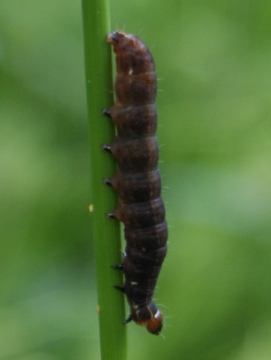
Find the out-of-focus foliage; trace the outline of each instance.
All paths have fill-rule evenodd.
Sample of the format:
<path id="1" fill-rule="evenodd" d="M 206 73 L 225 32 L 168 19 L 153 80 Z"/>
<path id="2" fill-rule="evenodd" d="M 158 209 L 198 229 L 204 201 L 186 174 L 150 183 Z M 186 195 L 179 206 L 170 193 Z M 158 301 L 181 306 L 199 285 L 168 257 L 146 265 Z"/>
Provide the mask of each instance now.
<path id="1" fill-rule="evenodd" d="M 170 227 L 169 252 L 158 285 L 156 295 L 166 318 L 164 338 L 151 336 L 134 324 L 129 324 L 129 359 L 218 360 L 269 360 L 271 356 L 271 224 L 271 169 L 270 164 L 271 142 L 271 78 L 269 74 L 271 61 L 271 5 L 265 1 L 150 1 L 112 2 L 112 29 L 119 28 L 138 34 L 149 46 L 156 60 L 157 72 L 160 79 L 158 97 L 160 154 L 168 222 Z M 89 166 L 84 74 L 81 8 L 80 1 L 67 1 L 2 0 L 0 4 L 0 170 L 1 248 L 0 257 L 1 289 L 0 312 L 0 360 L 99 359 L 98 323 L 95 311 L 96 300 L 93 249 L 90 234 L 90 222 L 87 208 L 90 201 Z"/>

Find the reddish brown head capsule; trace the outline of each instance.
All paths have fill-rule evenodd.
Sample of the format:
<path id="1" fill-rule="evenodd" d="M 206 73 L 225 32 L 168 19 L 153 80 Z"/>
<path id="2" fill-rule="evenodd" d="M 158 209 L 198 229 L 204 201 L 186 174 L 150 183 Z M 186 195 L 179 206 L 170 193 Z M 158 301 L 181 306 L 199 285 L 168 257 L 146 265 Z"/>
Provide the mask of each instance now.
<path id="1" fill-rule="evenodd" d="M 150 304 L 146 309 L 147 309 L 148 316 L 146 313 L 144 316 L 143 312 L 132 315 L 131 315 L 134 320 L 137 324 L 141 326 L 145 326 L 150 333 L 155 335 L 159 335 L 162 329 L 163 325 L 163 316 L 161 312 L 157 309 L 154 303 Z M 155 307 L 156 311 L 155 313 L 152 312 L 151 307 Z M 149 315 L 149 319 L 146 320 L 146 319 Z M 145 320 L 142 319 L 145 317 Z"/>
<path id="2" fill-rule="evenodd" d="M 119 195 L 119 203 L 117 209 L 110 215 L 124 223 L 126 244 L 125 254 L 121 267 L 125 277 L 124 287 L 116 286 L 126 294 L 130 307 L 130 315 L 126 321 L 132 320 L 141 326 L 145 326 L 150 333 L 157 335 L 161 332 L 163 324 L 163 316 L 152 300 L 157 279 L 167 251 L 167 225 L 165 219 L 165 210 L 161 194 L 161 180 L 157 166 L 159 157 L 157 139 L 155 135 L 157 123 L 157 118 L 155 102 L 156 94 L 156 77 L 154 61 L 151 54 L 145 44 L 136 36 L 119 31 L 115 31 L 107 35 L 107 40 L 113 47 L 116 56 L 117 74 L 115 84 L 116 101 L 112 107 L 104 111 L 105 115 L 109 116 L 117 128 L 118 135 L 112 143 L 104 146 L 105 151 L 110 148 L 110 152 L 116 160 L 118 168 L 117 174 L 107 182 Z"/>
<path id="3" fill-rule="evenodd" d="M 163 318 L 162 313 L 158 310 L 154 317 L 149 320 L 147 324 L 147 330 L 151 333 L 157 335 L 159 335 L 162 329 L 163 323 Z"/>

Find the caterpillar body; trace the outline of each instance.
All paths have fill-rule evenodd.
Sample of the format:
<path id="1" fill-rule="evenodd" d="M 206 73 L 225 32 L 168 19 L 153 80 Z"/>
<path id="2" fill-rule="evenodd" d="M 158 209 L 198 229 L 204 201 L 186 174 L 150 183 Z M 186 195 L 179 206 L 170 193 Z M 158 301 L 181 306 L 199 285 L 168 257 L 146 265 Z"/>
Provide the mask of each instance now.
<path id="1" fill-rule="evenodd" d="M 161 332 L 163 324 L 163 315 L 152 300 L 158 276 L 167 251 L 167 238 L 168 234 L 163 201 L 161 197 L 161 183 L 160 174 L 157 168 L 159 153 L 156 135 L 157 117 L 155 101 L 156 95 L 156 77 L 154 61 L 151 54 L 145 44 L 137 36 L 118 31 L 107 34 L 107 41 L 111 44 L 116 55 L 117 72 L 115 86 L 116 101 L 110 109 L 104 110 L 104 114 L 111 118 L 117 129 L 117 136 L 111 144 L 103 146 L 103 149 L 111 153 L 117 162 L 117 174 L 111 179 L 106 179 L 105 183 L 110 186 L 118 193 L 119 201 L 117 209 L 108 215 L 124 223 L 125 231 L 126 247 L 122 265 L 113 266 L 123 270 L 125 279 L 124 286 L 115 286 L 126 294 L 130 309 L 130 314 L 125 322 L 134 321 L 139 325 L 145 326 L 150 333 L 157 335 Z"/>

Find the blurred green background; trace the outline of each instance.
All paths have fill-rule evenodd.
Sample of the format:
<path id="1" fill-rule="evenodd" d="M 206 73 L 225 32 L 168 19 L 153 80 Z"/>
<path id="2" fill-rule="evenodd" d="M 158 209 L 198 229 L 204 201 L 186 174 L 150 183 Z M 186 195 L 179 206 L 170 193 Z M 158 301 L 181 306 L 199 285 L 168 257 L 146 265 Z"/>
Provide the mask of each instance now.
<path id="1" fill-rule="evenodd" d="M 163 334 L 165 338 L 148 335 L 145 330 L 133 324 L 128 325 L 128 342 L 129 360 L 143 359 L 204 360 L 266 360 L 271 358 L 271 226 L 270 222 L 271 202 L 270 186 L 271 182 L 270 152 L 271 148 L 271 3 L 262 0 L 178 1 L 116 1 L 111 4 L 112 27 L 138 34 L 149 46 L 155 58 L 159 82 L 158 103 L 161 168 L 170 234 L 168 255 L 160 277 L 156 293 L 157 301 L 167 318 Z M 86 112 L 81 1 L 63 0 L 1 0 L 0 5 L 0 194 L 1 226 L 0 259 L 0 360 L 100 360 L 94 260 L 88 205 L 91 200 L 89 177 L 88 130 Z"/>

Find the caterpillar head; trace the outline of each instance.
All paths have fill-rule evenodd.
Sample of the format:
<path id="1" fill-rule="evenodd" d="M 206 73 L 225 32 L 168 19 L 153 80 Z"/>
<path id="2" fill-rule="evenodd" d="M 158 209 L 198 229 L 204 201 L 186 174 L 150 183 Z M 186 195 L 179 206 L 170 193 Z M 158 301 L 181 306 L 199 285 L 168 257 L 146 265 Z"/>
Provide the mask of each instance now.
<path id="1" fill-rule="evenodd" d="M 150 305 L 139 308 L 138 306 L 134 305 L 132 308 L 131 318 L 135 321 L 137 325 L 144 326 L 145 326 L 150 333 L 155 335 L 159 335 L 162 329 L 163 325 L 163 316 L 159 309 L 157 309 L 156 305 L 152 302 Z"/>

